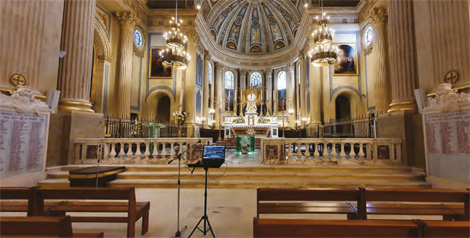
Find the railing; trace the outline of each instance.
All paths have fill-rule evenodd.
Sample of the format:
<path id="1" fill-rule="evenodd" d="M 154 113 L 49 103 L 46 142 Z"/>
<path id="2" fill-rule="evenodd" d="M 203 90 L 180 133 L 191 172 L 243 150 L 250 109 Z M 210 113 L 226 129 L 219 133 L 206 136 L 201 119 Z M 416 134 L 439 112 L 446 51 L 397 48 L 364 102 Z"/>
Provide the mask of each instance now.
<path id="1" fill-rule="evenodd" d="M 162 139 L 150 138 L 146 139 L 140 138 L 79 138 L 74 140 L 75 146 L 75 164 L 97 164 L 99 159 L 101 163 L 108 164 L 162 164 L 174 158 L 180 153 L 182 153 L 182 163 L 186 163 L 201 158 L 203 150 L 203 145 L 212 144 L 212 138 L 200 138 L 201 142 L 198 143 L 199 138 L 166 138 Z"/>
<path id="2" fill-rule="evenodd" d="M 376 115 L 372 114 L 367 116 L 361 116 L 357 118 L 349 119 L 351 118 L 339 119 L 337 120 L 331 119 L 326 123 L 322 126 L 320 126 L 320 134 L 325 138 L 375 138 L 375 129 Z"/>
<path id="3" fill-rule="evenodd" d="M 178 127 L 174 125 L 167 123 L 162 123 L 158 121 L 154 120 L 132 120 L 128 118 L 119 117 L 115 117 L 105 116 L 105 138 L 149 138 L 149 124 L 162 124 L 164 127 L 160 129 L 160 137 L 178 137 Z M 184 125 L 181 128 L 181 136 L 186 138 L 187 134 L 187 129 Z"/>
<path id="4" fill-rule="evenodd" d="M 401 157 L 401 139 L 397 138 L 362 139 L 358 138 L 338 139 L 328 139 L 313 138 L 309 139 L 263 139 L 261 143 L 262 164 L 320 164 L 329 163 L 334 164 L 345 163 L 370 164 L 402 164 Z"/>

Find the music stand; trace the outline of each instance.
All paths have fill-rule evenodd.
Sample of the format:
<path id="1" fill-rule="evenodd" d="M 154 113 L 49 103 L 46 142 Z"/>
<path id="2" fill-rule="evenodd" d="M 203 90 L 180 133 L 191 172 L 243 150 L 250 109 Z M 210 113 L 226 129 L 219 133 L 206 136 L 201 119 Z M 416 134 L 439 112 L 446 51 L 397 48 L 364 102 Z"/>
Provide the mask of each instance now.
<path id="1" fill-rule="evenodd" d="M 215 238 L 215 236 L 211 225 L 209 221 L 209 219 L 207 215 L 207 187 L 208 169 L 211 168 L 218 168 L 221 166 L 210 166 L 199 163 L 195 164 L 188 164 L 187 166 L 195 169 L 196 168 L 204 168 L 205 172 L 205 182 L 204 203 L 204 214 L 197 224 L 188 237 L 189 238 L 192 236 L 196 229 L 200 230 L 205 236 L 209 230 L 214 238 Z M 199 227 L 199 226 L 202 221 L 204 221 L 204 226 L 202 231 Z M 207 225 L 209 226 L 207 228 L 206 224 Z"/>

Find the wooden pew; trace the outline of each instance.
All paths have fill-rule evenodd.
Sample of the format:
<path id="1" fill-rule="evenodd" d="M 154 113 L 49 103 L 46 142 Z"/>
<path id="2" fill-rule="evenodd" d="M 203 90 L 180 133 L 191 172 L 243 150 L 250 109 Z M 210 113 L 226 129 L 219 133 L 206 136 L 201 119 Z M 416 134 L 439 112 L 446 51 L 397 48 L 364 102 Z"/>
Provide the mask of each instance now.
<path id="1" fill-rule="evenodd" d="M 66 238 L 73 237 L 104 237 L 103 232 L 99 233 L 73 233 L 72 228 L 70 216 L 64 217 L 0 217 L 0 235 L 2 238 L 13 237 L 68 237 Z"/>
<path id="2" fill-rule="evenodd" d="M 94 216 L 90 215 L 84 216 L 73 215 L 71 218 L 72 222 L 89 222 L 120 223 L 127 223 L 127 237 L 135 237 L 135 223 L 142 217 L 142 235 L 147 234 L 148 229 L 150 202 L 136 202 L 134 186 L 130 188 L 41 188 L 37 189 L 37 196 L 34 214 L 37 216 L 49 215 L 50 216 L 65 216 L 67 212 L 116 213 L 114 212 L 126 213 L 126 216 L 122 216 L 118 217 L 114 216 Z M 44 206 L 46 199 L 63 200 L 52 206 Z M 85 200 L 125 200 L 125 202 L 111 201 L 82 201 Z"/>
<path id="3" fill-rule="evenodd" d="M 346 214 L 349 219 L 358 219 L 356 218 L 362 214 L 358 214 L 356 208 L 361 200 L 360 199 L 361 194 L 359 189 L 299 189 L 277 188 L 257 188 L 257 218 L 261 214 Z M 351 205 L 348 201 L 355 201 L 355 206 Z"/>
<path id="4" fill-rule="evenodd" d="M 32 216 L 34 201 L 34 195 L 35 187 L 0 187 L 0 200 L 16 200 L 14 201 L 0 201 L 0 212 L 26 212 L 28 216 Z"/>
<path id="5" fill-rule="evenodd" d="M 423 223 L 422 233 L 424 237 L 449 237 L 447 238 L 456 237 L 463 237 L 467 238 L 470 237 L 470 221 L 427 221 Z"/>
<path id="6" fill-rule="evenodd" d="M 364 215 L 363 219 L 367 219 L 367 215 L 442 215 L 444 220 L 469 220 L 469 213 L 470 191 L 462 190 L 441 190 L 427 189 L 419 190 L 397 189 L 361 189 L 362 195 L 364 201 L 359 203 L 357 209 L 359 213 Z M 376 203 L 378 202 L 388 202 L 386 203 Z"/>
<path id="7" fill-rule="evenodd" d="M 322 220 L 300 219 L 268 219 L 255 217 L 253 223 L 253 237 L 418 237 L 420 232 L 419 225 L 411 221 L 381 220 Z"/>

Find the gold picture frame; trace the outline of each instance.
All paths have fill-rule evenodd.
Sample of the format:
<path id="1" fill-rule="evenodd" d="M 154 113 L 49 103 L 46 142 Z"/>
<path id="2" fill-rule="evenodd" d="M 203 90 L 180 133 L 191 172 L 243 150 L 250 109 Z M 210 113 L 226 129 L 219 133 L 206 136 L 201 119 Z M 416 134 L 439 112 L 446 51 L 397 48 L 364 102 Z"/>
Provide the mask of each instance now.
<path id="1" fill-rule="evenodd" d="M 173 79 L 173 71 L 172 67 L 167 67 L 163 66 L 162 62 L 162 58 L 160 55 L 160 51 L 164 50 L 167 47 L 160 46 L 150 47 L 149 58 L 149 78 L 152 79 Z"/>
<path id="2" fill-rule="evenodd" d="M 357 43 L 338 43 L 333 45 L 338 48 L 338 56 L 337 60 L 333 66 L 333 76 L 359 76 L 358 58 Z"/>

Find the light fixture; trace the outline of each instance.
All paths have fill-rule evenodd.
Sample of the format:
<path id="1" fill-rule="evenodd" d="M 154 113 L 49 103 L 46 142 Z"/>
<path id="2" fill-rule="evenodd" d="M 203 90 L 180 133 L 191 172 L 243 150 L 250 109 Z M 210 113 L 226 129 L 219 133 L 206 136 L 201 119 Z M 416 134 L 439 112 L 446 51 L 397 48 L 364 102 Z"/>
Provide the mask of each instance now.
<path id="1" fill-rule="evenodd" d="M 196 9 L 199 10 L 201 9 L 201 5 L 197 4 L 199 5 L 196 5 Z"/>
<path id="2" fill-rule="evenodd" d="M 326 15 L 323 11 L 323 0 L 321 2 L 321 20 L 319 16 L 316 17 L 318 24 L 318 28 L 312 33 L 312 37 L 315 45 L 315 48 L 309 51 L 308 53 L 312 63 L 315 66 L 326 66 L 334 64 L 336 62 L 338 54 L 337 51 L 338 51 L 337 47 L 332 46 L 333 37 L 335 31 L 328 27 L 330 17 Z"/>
<path id="3" fill-rule="evenodd" d="M 168 49 L 160 51 L 160 54 L 163 60 L 162 64 L 166 67 L 170 67 L 178 69 L 185 69 L 189 63 L 190 59 L 190 55 L 186 52 L 187 42 L 187 36 L 182 33 L 180 28 L 183 21 L 181 19 L 178 21 L 177 9 L 178 1 L 176 1 L 176 16 L 170 20 L 170 24 L 171 30 L 163 34 L 166 40 L 167 48 Z"/>
<path id="4" fill-rule="evenodd" d="M 304 4 L 304 8 L 306 8 L 310 5 L 307 3 L 306 3 Z"/>

